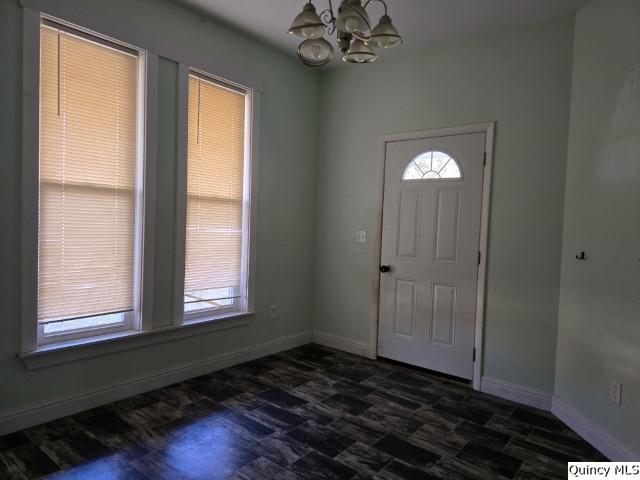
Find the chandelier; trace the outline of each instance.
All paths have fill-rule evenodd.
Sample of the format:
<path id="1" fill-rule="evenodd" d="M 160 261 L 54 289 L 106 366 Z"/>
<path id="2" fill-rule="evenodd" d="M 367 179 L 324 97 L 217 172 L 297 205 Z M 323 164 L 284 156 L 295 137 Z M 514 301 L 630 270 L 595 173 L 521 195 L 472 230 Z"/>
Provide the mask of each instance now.
<path id="1" fill-rule="evenodd" d="M 292 23 L 288 33 L 304 38 L 297 51 L 299 59 L 307 66 L 318 67 L 326 65 L 334 55 L 334 48 L 324 37 L 325 29 L 329 36 L 337 32 L 338 45 L 344 62 L 361 64 L 374 62 L 379 58 L 372 48 L 390 48 L 402 44 L 402 39 L 388 15 L 387 5 L 384 0 L 368 0 L 362 5 L 360 0 L 342 0 L 337 12 L 337 18 L 334 14 L 332 0 L 328 0 L 329 7 L 318 14 L 313 4 L 310 0 L 304 6 L 302 12 L 296 16 Z M 366 9 L 373 2 L 383 3 L 384 9 L 384 14 L 373 29 Z"/>

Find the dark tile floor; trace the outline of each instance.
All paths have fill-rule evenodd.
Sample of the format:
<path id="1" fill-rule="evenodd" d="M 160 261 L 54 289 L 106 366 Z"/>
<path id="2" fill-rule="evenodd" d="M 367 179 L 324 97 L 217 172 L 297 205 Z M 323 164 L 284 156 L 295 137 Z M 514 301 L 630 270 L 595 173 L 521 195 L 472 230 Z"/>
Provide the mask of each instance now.
<path id="1" fill-rule="evenodd" d="M 472 391 L 467 385 L 395 364 L 373 361 L 313 345 L 309 345 L 177 384 L 9 435 L 0 438 L 0 479 L 52 478 L 57 479 L 268 479 L 299 480 L 322 479 L 454 479 L 565 479 L 567 460 L 603 460 L 602 456 L 550 414 Z"/>

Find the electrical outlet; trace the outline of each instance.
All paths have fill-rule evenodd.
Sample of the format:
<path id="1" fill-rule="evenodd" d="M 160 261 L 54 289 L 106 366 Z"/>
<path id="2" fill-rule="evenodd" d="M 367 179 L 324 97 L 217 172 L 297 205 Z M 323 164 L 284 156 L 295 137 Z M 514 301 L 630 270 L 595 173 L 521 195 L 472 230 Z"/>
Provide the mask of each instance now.
<path id="1" fill-rule="evenodd" d="M 278 318 L 279 315 L 278 306 L 277 304 L 274 304 L 270 306 L 269 313 L 269 317 L 270 319 L 274 319 Z"/>
<path id="2" fill-rule="evenodd" d="M 615 381 L 611 381 L 610 386 L 610 400 L 618 405 L 621 405 L 622 399 L 622 384 L 619 382 Z"/>
<path id="3" fill-rule="evenodd" d="M 367 239 L 367 232 L 364 230 L 360 230 L 356 231 L 356 242 L 361 243 L 366 243 Z"/>

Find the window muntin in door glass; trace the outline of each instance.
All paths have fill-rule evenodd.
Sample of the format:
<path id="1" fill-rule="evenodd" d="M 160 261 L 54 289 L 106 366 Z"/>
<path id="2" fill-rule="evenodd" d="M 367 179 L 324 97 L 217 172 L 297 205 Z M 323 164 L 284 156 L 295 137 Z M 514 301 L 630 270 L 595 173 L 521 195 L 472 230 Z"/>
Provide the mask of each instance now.
<path id="1" fill-rule="evenodd" d="M 447 179 L 462 179 L 462 172 L 460 166 L 456 160 L 450 154 L 437 150 L 430 150 L 419 155 L 410 161 L 403 173 L 402 180 L 413 181 L 417 181 Z"/>

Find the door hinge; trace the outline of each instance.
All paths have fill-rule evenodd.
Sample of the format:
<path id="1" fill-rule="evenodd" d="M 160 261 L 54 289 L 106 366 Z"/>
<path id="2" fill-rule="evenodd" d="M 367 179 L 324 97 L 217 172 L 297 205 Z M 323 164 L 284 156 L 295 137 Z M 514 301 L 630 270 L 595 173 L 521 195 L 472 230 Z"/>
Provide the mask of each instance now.
<path id="1" fill-rule="evenodd" d="M 473 361 L 475 364 L 476 358 L 476 349 L 474 346 L 473 351 Z"/>
<path id="2" fill-rule="evenodd" d="M 482 256 L 481 251 L 478 251 L 478 265 L 482 264 L 481 263 L 481 260 Z"/>

